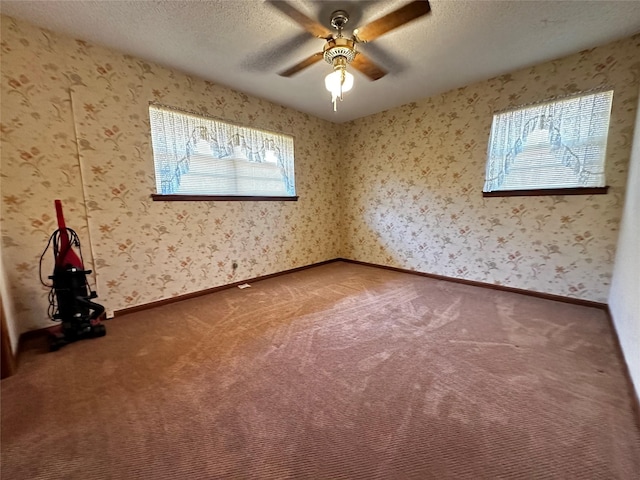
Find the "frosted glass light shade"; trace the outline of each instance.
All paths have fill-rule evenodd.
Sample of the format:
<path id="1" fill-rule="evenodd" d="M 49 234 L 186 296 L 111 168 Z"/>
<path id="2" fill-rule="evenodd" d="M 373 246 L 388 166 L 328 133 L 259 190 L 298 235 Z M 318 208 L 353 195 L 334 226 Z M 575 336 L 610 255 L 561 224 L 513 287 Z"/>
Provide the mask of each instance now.
<path id="1" fill-rule="evenodd" d="M 354 80 L 353 75 L 345 71 L 347 70 L 343 68 L 334 70 L 331 74 L 327 75 L 325 79 L 325 86 L 328 91 L 331 92 L 333 106 L 333 110 L 337 111 L 337 103 L 338 99 L 342 100 L 342 94 L 347 91 L 349 91 L 353 86 Z"/>
<path id="2" fill-rule="evenodd" d="M 341 96 L 341 93 L 346 92 L 352 89 L 354 83 L 354 79 L 353 75 L 348 72 L 344 71 L 344 83 L 342 84 L 342 88 L 340 88 L 342 72 L 340 70 L 336 70 L 330 74 L 326 76 L 325 81 L 325 86 L 328 91 L 332 93 L 332 95 L 337 97 Z"/>

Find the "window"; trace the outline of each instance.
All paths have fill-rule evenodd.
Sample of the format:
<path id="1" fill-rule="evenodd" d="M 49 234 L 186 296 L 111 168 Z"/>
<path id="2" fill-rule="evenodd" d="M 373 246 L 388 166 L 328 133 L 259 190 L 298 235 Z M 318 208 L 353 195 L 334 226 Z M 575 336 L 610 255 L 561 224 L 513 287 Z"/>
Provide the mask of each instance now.
<path id="1" fill-rule="evenodd" d="M 296 200 L 294 177 L 294 144 L 291 136 L 243 127 L 152 103 L 149 108 L 153 154 L 155 166 L 157 195 L 153 195 L 154 200 L 181 199 L 212 199 L 209 197 L 223 197 L 227 200 L 240 199 L 269 199 Z"/>
<path id="2" fill-rule="evenodd" d="M 483 190 L 485 196 L 504 196 L 509 192 L 517 194 L 590 193 L 606 193 L 605 180 L 605 156 L 613 91 L 601 91 L 534 105 L 494 115 L 489 143 L 485 182 Z M 569 192 L 563 189 L 576 189 Z"/>

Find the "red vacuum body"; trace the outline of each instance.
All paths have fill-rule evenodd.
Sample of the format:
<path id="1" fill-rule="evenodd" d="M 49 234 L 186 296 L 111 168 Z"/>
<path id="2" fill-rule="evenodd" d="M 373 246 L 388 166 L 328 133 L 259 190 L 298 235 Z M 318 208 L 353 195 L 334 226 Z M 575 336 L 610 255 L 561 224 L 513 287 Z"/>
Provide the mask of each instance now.
<path id="1" fill-rule="evenodd" d="M 62 209 L 62 205 L 60 200 L 55 200 L 55 204 L 58 227 L 58 232 L 60 232 L 60 246 L 59 251 L 55 255 L 55 264 L 56 268 L 62 268 L 66 266 L 71 266 L 80 269 L 85 269 L 82 261 L 72 248 Z"/>
<path id="2" fill-rule="evenodd" d="M 61 328 L 50 336 L 50 349 L 54 351 L 69 343 L 82 339 L 100 337 L 106 335 L 106 330 L 100 319 L 105 310 L 103 306 L 96 303 L 91 300 L 97 297 L 96 292 L 91 290 L 87 280 L 87 275 L 92 274 L 91 270 L 85 270 L 83 262 L 79 238 L 75 231 L 66 227 L 60 200 L 55 200 L 55 205 L 58 224 L 58 229 L 51 236 L 46 249 L 41 258 L 41 261 L 52 243 L 55 262 L 53 275 L 47 277 L 52 281 L 50 297 L 50 319 L 61 322 Z"/>

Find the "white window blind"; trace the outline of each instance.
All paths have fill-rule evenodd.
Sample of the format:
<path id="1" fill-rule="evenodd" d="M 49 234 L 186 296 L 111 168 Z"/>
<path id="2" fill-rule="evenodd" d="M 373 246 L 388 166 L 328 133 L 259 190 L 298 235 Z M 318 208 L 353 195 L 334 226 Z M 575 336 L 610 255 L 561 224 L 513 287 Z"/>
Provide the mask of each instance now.
<path id="1" fill-rule="evenodd" d="M 295 196 L 294 165 L 294 145 L 292 136 L 244 127 L 158 105 L 151 104 L 149 110 L 157 194 L 240 196 L 280 197 Z"/>
<path id="2" fill-rule="evenodd" d="M 523 190 L 594 187 L 605 187 L 605 158 L 613 91 L 602 91 L 544 103 L 494 115 L 489 142 L 484 192 Z"/>

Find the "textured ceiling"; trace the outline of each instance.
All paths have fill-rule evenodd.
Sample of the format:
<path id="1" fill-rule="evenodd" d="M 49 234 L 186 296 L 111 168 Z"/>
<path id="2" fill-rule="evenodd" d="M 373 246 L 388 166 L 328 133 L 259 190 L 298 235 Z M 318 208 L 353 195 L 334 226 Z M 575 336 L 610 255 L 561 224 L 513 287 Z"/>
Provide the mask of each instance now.
<path id="1" fill-rule="evenodd" d="M 638 1 L 515 1 L 477 0 L 471 1 L 431 0 L 432 13 L 360 46 L 360 50 L 391 73 L 379 80 L 371 81 L 354 69 L 355 84 L 334 113 L 323 79 L 332 69 L 327 63 L 319 62 L 291 78 L 280 77 L 276 73 L 321 50 L 324 41 L 314 38 L 282 13 L 260 0 L 209 0 L 57 1 L 1 0 L 1 13 L 59 32 L 153 61 L 274 102 L 338 123 L 361 117 L 491 77 L 599 45 L 640 32 L 640 5 Z M 351 16 L 347 30 L 363 25 L 407 3 L 403 0 L 353 1 L 292 1 L 296 8 L 328 27 L 331 11 L 341 8 L 348 11 Z"/>

